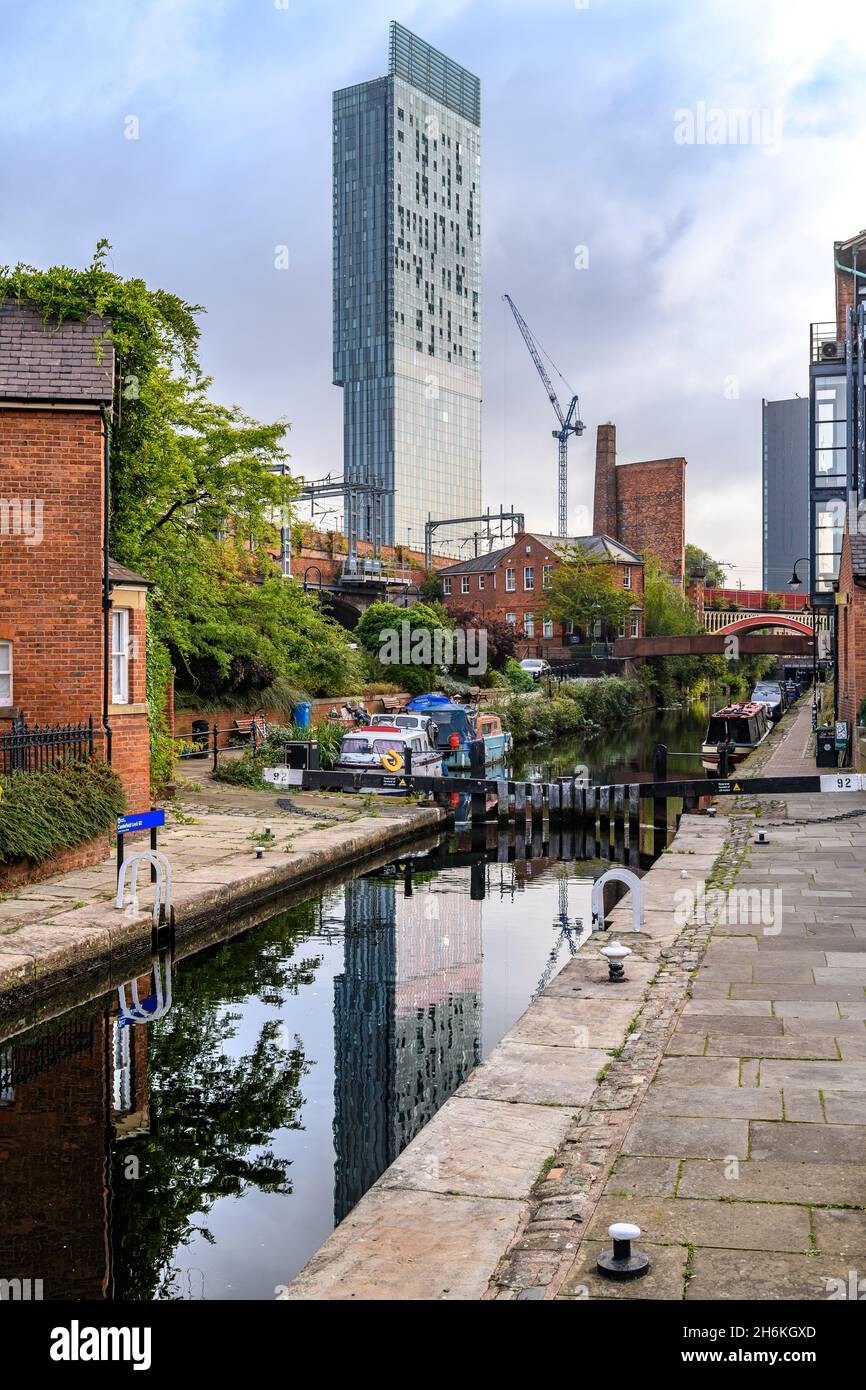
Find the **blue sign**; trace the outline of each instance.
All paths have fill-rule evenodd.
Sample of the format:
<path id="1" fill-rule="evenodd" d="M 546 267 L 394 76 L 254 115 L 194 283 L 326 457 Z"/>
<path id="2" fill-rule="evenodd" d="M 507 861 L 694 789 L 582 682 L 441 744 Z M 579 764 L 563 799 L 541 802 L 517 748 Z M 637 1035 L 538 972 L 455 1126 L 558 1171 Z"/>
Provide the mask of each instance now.
<path id="1" fill-rule="evenodd" d="M 117 818 L 117 835 L 125 834 L 144 829 L 165 826 L 165 812 L 161 809 Z"/>

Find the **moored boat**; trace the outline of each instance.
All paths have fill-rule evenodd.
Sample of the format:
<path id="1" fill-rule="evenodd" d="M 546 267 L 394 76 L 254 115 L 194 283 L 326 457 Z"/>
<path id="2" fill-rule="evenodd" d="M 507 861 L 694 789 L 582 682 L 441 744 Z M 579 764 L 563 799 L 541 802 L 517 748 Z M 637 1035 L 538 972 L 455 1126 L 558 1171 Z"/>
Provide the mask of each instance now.
<path id="1" fill-rule="evenodd" d="M 701 749 L 702 765 L 710 776 L 718 776 L 722 746 L 726 747 L 729 770 L 744 760 L 752 750 L 760 745 L 768 735 L 771 727 L 766 704 L 751 701 L 729 705 L 712 714 Z"/>
<path id="2" fill-rule="evenodd" d="M 412 774 L 424 776 L 441 776 L 443 772 L 442 752 L 432 747 L 424 729 L 409 729 L 383 725 L 375 725 L 352 730 L 343 736 L 340 752 L 334 768 L 341 771 L 364 771 L 397 774 L 405 771 L 408 763 Z"/>

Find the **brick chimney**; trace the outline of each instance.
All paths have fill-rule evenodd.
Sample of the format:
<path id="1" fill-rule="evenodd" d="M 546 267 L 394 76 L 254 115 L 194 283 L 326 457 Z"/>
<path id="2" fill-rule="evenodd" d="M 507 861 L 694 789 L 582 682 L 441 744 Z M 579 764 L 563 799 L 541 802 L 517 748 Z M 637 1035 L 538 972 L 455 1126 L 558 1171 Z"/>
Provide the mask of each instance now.
<path id="1" fill-rule="evenodd" d="M 612 423 L 598 425 L 597 434 L 594 494 L 593 534 L 598 535 L 603 534 L 617 539 L 617 489 L 616 466 L 616 426 Z"/>

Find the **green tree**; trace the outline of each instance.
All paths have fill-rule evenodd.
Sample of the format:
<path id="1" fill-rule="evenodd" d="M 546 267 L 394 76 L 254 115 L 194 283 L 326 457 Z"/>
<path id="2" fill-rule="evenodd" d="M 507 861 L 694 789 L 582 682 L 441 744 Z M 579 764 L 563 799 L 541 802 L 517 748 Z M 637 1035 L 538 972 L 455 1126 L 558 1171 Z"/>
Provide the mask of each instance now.
<path id="1" fill-rule="evenodd" d="M 577 546 L 562 548 L 559 552 L 563 562 L 554 569 L 544 606 L 545 615 L 559 621 L 572 621 L 582 632 L 588 632 L 596 621 L 616 631 L 628 617 L 634 602 L 633 594 L 616 587 L 613 565 Z"/>
<path id="2" fill-rule="evenodd" d="M 687 577 L 695 572 L 703 572 L 706 587 L 725 587 L 726 574 L 722 563 L 713 559 L 708 552 L 692 544 L 686 544 L 685 567 Z"/>
<path id="3" fill-rule="evenodd" d="M 450 633 L 454 628 L 453 620 L 440 603 L 417 603 L 405 608 L 389 603 L 374 603 L 361 615 L 354 636 L 367 653 L 372 677 L 390 682 L 415 693 L 421 693 L 437 683 L 439 673 L 435 658 L 436 648 L 435 635 Z"/>

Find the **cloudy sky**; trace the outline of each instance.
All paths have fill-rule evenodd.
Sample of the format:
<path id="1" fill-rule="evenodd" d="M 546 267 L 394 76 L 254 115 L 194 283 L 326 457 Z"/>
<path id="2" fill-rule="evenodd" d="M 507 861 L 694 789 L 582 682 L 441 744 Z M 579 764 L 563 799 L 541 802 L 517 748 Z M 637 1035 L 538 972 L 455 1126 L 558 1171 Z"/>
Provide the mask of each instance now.
<path id="1" fill-rule="evenodd" d="M 689 460 L 687 538 L 735 565 L 730 577 L 752 585 L 760 576 L 761 401 L 807 391 L 808 323 L 832 317 L 832 242 L 866 227 L 866 88 L 862 76 L 866 45 L 860 0 L 651 0 L 388 0 L 30 0 L 26 6 L 3 0 L 3 81 L 0 91 L 0 263 L 86 264 L 100 235 L 112 241 L 114 268 L 206 305 L 202 355 L 218 395 L 261 417 L 291 420 L 289 446 L 299 471 L 312 478 L 341 468 L 341 391 L 330 384 L 330 102 L 332 89 L 386 73 L 388 21 L 394 17 L 480 75 L 482 82 L 484 504 L 514 503 L 537 528 L 554 528 L 556 455 L 550 406 L 500 296 L 507 290 L 580 397 L 587 434 L 571 446 L 570 508 L 574 529 L 582 529 L 591 494 L 595 425 L 616 421 L 620 462 L 681 454 Z M 702 141 L 701 115 L 749 109 L 763 114 L 735 144 Z M 274 246 L 289 246 L 289 270 L 274 269 Z"/>

